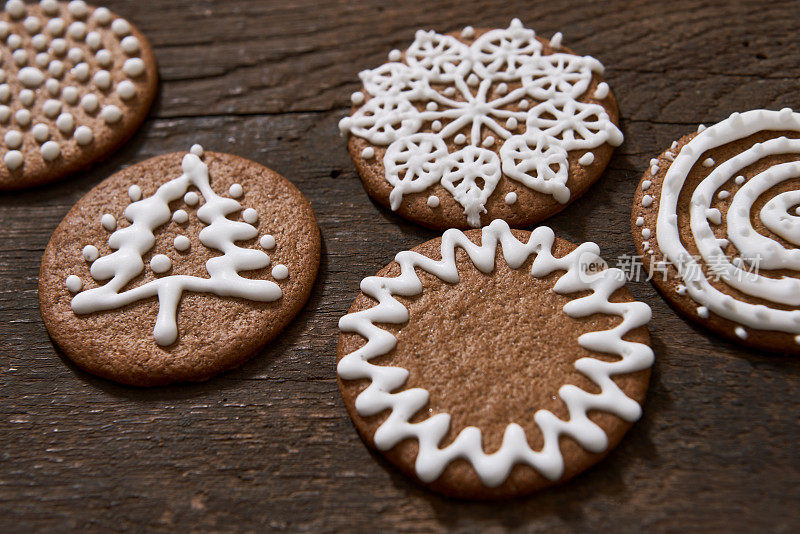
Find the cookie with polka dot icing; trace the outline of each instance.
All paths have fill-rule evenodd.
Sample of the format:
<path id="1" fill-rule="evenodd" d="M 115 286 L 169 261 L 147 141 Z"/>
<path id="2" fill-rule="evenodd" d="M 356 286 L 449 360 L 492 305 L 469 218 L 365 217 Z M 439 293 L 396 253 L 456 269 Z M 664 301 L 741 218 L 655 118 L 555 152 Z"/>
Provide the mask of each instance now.
<path id="1" fill-rule="evenodd" d="M 396 256 L 394 262 L 361 283 L 361 293 L 339 324 L 338 367 L 339 385 L 346 407 L 361 437 L 407 474 L 436 492 L 463 498 L 494 499 L 527 494 L 571 478 L 600 460 L 617 444 L 641 412 L 653 359 L 646 327 L 651 314 L 648 305 L 633 300 L 620 270 L 606 268 L 594 243 L 577 246 L 556 238 L 550 229 L 542 226 L 533 231 L 514 230 L 498 219 L 480 230 L 447 230 L 442 236 Z"/>
<path id="2" fill-rule="evenodd" d="M 545 41 L 515 18 L 506 29 L 476 29 L 469 27 L 449 35 L 420 29 L 406 51 L 393 50 L 385 64 L 359 73 L 363 88 L 351 95 L 352 113 L 338 123 L 342 134 L 348 136 L 348 149 L 367 191 L 378 203 L 417 223 L 434 229 L 478 227 L 499 218 L 516 227 L 528 226 L 557 213 L 582 194 L 600 177 L 615 147 L 622 143 L 616 100 L 602 77 L 604 66 L 594 57 L 577 55 L 563 45 L 560 33 Z"/>
<path id="3" fill-rule="evenodd" d="M 196 144 L 189 153 L 176 153 L 155 157 L 120 171 L 93 188 L 69 212 L 54 233 L 43 255 L 39 283 L 41 315 L 53 340 L 76 365 L 98 376 L 141 387 L 204 379 L 237 366 L 257 353 L 291 321 L 306 302 L 316 277 L 320 255 L 320 235 L 311 207 L 299 190 L 286 179 L 260 164 L 233 155 L 207 152 Z"/>
<path id="4" fill-rule="evenodd" d="M 663 295 L 681 314 L 739 344 L 767 351 L 800 354 L 800 166 L 800 114 L 784 108 L 780 111 L 756 110 L 733 114 L 725 120 L 679 139 L 650 163 L 635 194 L 632 215 L 632 229 L 638 251 L 643 257 L 643 269 Z"/>
<path id="5" fill-rule="evenodd" d="M 154 99 L 157 88 L 157 69 L 154 55 L 148 41 L 132 24 L 103 7 L 94 8 L 79 0 L 68 2 L 44 0 L 37 4 L 27 4 L 21 0 L 8 0 L 0 16 L 0 190 L 12 190 L 59 180 L 108 156 L 125 142 L 143 122 Z"/>

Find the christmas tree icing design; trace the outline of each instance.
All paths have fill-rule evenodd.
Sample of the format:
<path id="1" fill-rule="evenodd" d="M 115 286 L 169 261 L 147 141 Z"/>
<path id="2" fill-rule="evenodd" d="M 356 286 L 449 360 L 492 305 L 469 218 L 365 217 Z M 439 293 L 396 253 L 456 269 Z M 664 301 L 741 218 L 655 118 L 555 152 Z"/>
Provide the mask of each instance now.
<path id="1" fill-rule="evenodd" d="M 104 285 L 81 292 L 82 281 L 75 274 L 67 278 L 66 285 L 75 294 L 71 302 L 72 311 L 80 315 L 115 309 L 154 296 L 158 298 L 159 309 L 153 332 L 155 342 L 164 347 L 178 340 L 177 316 L 180 299 L 184 291 L 202 292 L 224 297 L 235 297 L 264 302 L 276 301 L 283 295 L 280 288 L 274 281 L 249 279 L 240 276 L 238 272 L 264 268 L 270 264 L 270 257 L 261 250 L 239 247 L 235 242 L 254 238 L 259 234 L 254 224 L 259 216 L 251 207 L 243 211 L 243 222 L 227 218 L 243 210 L 238 200 L 217 195 L 211 187 L 207 165 L 201 160 L 202 148 L 196 144 L 182 160 L 182 175 L 161 185 L 151 197 L 141 198 L 141 190 L 135 185 L 128 190 L 132 201 L 123 214 L 131 225 L 115 229 L 114 216 L 102 216 L 102 225 L 111 232 L 108 243 L 113 252 L 97 258 L 97 249 L 90 244 L 83 249 L 84 258 L 91 263 L 90 274 L 95 281 L 107 281 Z M 191 185 L 198 189 L 205 202 L 197 211 L 198 219 L 206 225 L 199 233 L 199 241 L 208 248 L 220 251 L 222 255 L 211 258 L 205 264 L 209 277 L 174 274 L 160 277 L 141 285 L 124 290 L 127 285 L 145 270 L 143 256 L 154 247 L 156 239 L 153 231 L 172 220 L 186 222 L 186 211 L 179 209 L 172 213 L 168 203 L 183 199 L 188 205 L 195 205 L 199 200 L 197 193 L 188 190 Z M 150 268 L 158 274 L 170 270 L 171 261 L 166 255 L 157 254 L 150 260 Z M 180 235 L 175 241 L 175 249 L 186 250 L 189 244 L 188 238 Z M 274 238 L 265 234 L 259 242 L 266 248 L 274 248 Z M 279 265 L 273 269 L 273 278 L 285 278 L 286 267 Z M 242 196 L 241 186 L 233 185 L 230 190 L 231 196 Z"/>

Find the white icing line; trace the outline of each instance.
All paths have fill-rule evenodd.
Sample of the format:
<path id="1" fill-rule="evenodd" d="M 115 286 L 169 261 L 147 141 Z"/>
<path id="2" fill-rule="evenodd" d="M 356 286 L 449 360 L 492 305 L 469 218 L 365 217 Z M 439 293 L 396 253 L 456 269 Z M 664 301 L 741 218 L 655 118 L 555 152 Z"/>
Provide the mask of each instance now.
<path id="1" fill-rule="evenodd" d="M 437 479 L 453 459 L 463 458 L 470 462 L 485 485 L 495 487 L 502 483 L 516 463 L 528 464 L 552 481 L 563 474 L 564 464 L 559 445 L 560 436 L 570 436 L 590 452 L 602 452 L 609 446 L 606 434 L 588 418 L 588 411 L 599 410 L 612 413 L 627 421 L 636 421 L 642 409 L 616 385 L 611 376 L 639 371 L 652 365 L 654 352 L 647 346 L 622 339 L 629 331 L 647 323 L 651 317 L 650 307 L 640 302 L 612 303 L 607 298 L 624 284 L 624 277 L 619 269 L 608 269 L 588 276 L 584 271 L 588 258 L 598 259 L 599 248 L 594 243 L 584 243 L 563 258 L 555 258 L 551 252 L 555 237 L 551 229 L 542 226 L 533 231 L 528 243 L 522 243 L 513 236 L 507 223 L 496 220 L 482 230 L 481 245 L 475 245 L 460 231 L 451 228 L 442 235 L 441 260 L 437 261 L 412 251 L 400 252 L 394 260 L 401 266 L 401 275 L 392 278 L 371 276 L 361 282 L 361 291 L 379 302 L 375 307 L 346 315 L 339 320 L 340 331 L 357 333 L 367 340 L 365 345 L 342 358 L 337 367 L 338 375 L 344 380 L 369 379 L 372 383 L 356 398 L 355 405 L 359 415 L 368 416 L 391 410 L 390 414 L 374 435 L 375 446 L 386 451 L 405 439 L 415 439 L 420 443 L 414 470 L 425 483 Z M 483 452 L 481 429 L 467 426 L 446 448 L 438 448 L 449 429 L 450 415 L 445 413 L 436 414 L 418 423 L 411 423 L 409 419 L 428 402 L 429 393 L 419 387 L 391 394 L 406 382 L 408 371 L 402 368 L 374 365 L 368 361 L 392 350 L 398 342 L 393 335 L 375 324 L 405 324 L 409 319 L 408 311 L 393 295 L 412 296 L 424 291 L 415 269 L 419 268 L 449 283 L 457 283 L 456 248 L 462 248 L 481 273 L 492 273 L 498 244 L 508 265 L 518 269 L 530 255 L 536 254 L 530 273 L 538 278 L 565 269 L 554 286 L 554 292 L 566 294 L 589 290 L 590 295 L 570 301 L 563 310 L 570 317 L 583 317 L 598 313 L 621 316 L 622 322 L 610 330 L 582 334 L 577 342 L 586 349 L 621 356 L 620 360 L 609 362 L 591 358 L 580 358 L 574 367 L 602 388 L 600 394 L 590 394 L 572 385 L 564 385 L 557 391 L 570 413 L 567 420 L 558 419 L 551 411 L 539 410 L 532 417 L 544 435 L 544 446 L 539 452 L 531 449 L 521 426 L 512 422 L 506 428 L 501 447 L 493 454 Z"/>

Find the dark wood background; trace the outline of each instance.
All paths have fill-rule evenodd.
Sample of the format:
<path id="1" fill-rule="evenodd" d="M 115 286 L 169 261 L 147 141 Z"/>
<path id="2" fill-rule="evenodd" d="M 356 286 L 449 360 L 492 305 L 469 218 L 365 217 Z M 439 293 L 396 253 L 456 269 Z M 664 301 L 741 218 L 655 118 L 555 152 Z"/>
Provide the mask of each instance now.
<path id="1" fill-rule="evenodd" d="M 374 205 L 363 191 L 337 129 L 360 70 L 383 63 L 389 50 L 406 47 L 419 27 L 446 32 L 468 25 L 505 26 L 515 15 L 547 38 L 560 29 L 569 47 L 600 59 L 620 104 L 625 138 L 603 178 L 585 196 L 548 222 L 560 236 L 574 242 L 597 241 L 608 258 L 635 251 L 628 224 L 632 193 L 649 160 L 682 134 L 749 108 L 800 107 L 800 49 L 798 0 L 758 2 L 664 1 L 366 1 L 122 0 L 101 2 L 135 23 L 150 38 L 160 63 L 161 94 L 145 125 L 125 148 L 100 165 L 59 184 L 0 197 L 0 530 L 159 529 L 328 531 L 350 529 L 502 531 L 641 530 L 797 531 L 800 526 L 800 360 L 743 350 L 676 317 L 648 282 L 633 284 L 634 294 L 654 308 L 651 331 L 657 360 L 644 416 L 607 460 L 563 487 L 507 503 L 477 504 L 447 500 L 419 488 L 362 445 L 341 403 L 335 380 L 336 323 L 357 294 L 359 281 L 392 260 L 394 254 L 435 236 Z M 201 384 L 145 390 L 123 387 L 82 373 L 60 356 L 49 339 L 39 316 L 36 288 L 40 257 L 50 235 L 72 203 L 115 170 L 157 154 L 187 149 L 194 142 L 259 161 L 291 179 L 312 202 L 325 240 L 320 275 L 306 310 L 264 353 L 238 369 Z"/>

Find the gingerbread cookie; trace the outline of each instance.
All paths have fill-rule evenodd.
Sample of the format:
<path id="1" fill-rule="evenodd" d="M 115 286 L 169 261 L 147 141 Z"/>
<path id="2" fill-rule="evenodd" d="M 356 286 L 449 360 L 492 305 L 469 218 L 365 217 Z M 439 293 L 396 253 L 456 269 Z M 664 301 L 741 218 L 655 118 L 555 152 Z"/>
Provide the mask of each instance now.
<path id="1" fill-rule="evenodd" d="M 45 250 L 40 273 L 39 294 L 42 317 L 51 336 L 69 358 L 91 373 L 127 384 L 149 386 L 181 381 L 200 381 L 241 364 L 271 341 L 300 310 L 310 293 L 319 265 L 320 236 L 313 212 L 302 194 L 283 177 L 255 162 L 228 154 L 206 153 L 196 144 L 189 154 L 176 153 L 156 157 L 120 171 L 95 187 L 72 208 L 55 232 Z"/>
<path id="2" fill-rule="evenodd" d="M 503 219 L 513 226 L 527 226 L 557 213 L 582 194 L 600 177 L 615 147 L 622 143 L 616 101 L 602 78 L 603 65 L 593 57 L 576 55 L 562 45 L 560 33 L 547 42 L 515 19 L 507 29 L 467 29 L 446 35 L 420 30 L 406 52 L 391 51 L 388 64 L 359 73 L 364 88 L 352 95 L 353 113 L 339 122 L 342 134 L 349 134 L 348 148 L 368 193 L 382 205 L 417 223 L 434 229 L 478 227 L 495 219 Z"/>
<path id="3" fill-rule="evenodd" d="M 136 130 L 145 118 L 158 88 L 156 62 L 149 44 L 143 35 L 127 21 L 102 7 L 94 8 L 81 1 L 62 2 L 43 0 L 37 5 L 27 5 L 21 0 L 8 0 L 0 17 L 0 183 L 0 190 L 16 189 L 58 180 L 107 156 L 124 143 Z"/>
<path id="4" fill-rule="evenodd" d="M 651 163 L 636 192 L 632 214 L 633 233 L 646 272 L 660 291 L 682 314 L 738 343 L 759 349 L 800 354 L 800 178 L 800 114 L 784 109 L 780 111 L 757 110 L 733 114 L 726 120 L 680 139 Z"/>
<path id="5" fill-rule="evenodd" d="M 347 408 L 362 438 L 405 472 L 433 490 L 452 496 L 485 499 L 522 495 L 565 480 L 588 468 L 608 453 L 640 415 L 653 360 L 646 324 L 651 317 L 648 305 L 633 300 L 619 269 L 606 269 L 593 242 L 575 246 L 557 238 L 547 226 L 531 231 L 511 230 L 506 222 L 497 220 L 481 230 L 447 230 L 443 236 L 397 255 L 394 262 L 360 284 L 362 292 L 339 323 L 338 370 L 340 389 Z"/>

